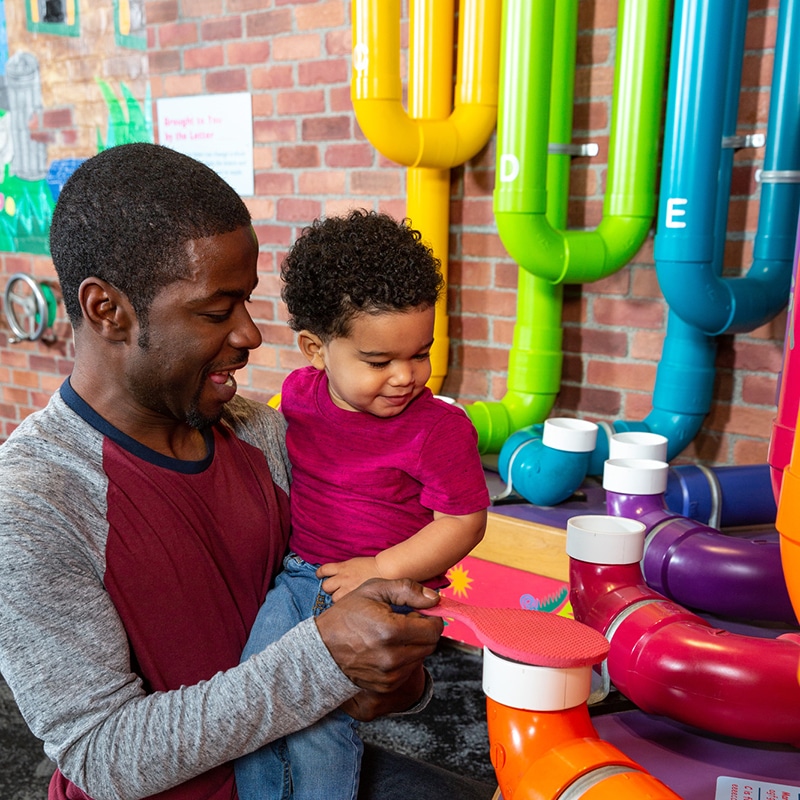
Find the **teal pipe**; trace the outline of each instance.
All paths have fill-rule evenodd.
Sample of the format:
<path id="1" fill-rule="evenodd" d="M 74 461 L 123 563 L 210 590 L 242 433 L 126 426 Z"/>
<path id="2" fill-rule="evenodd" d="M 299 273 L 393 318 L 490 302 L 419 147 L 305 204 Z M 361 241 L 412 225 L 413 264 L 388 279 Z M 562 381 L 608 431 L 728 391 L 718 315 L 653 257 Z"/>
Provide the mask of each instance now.
<path id="1" fill-rule="evenodd" d="M 730 150 L 719 150 L 723 137 L 735 134 L 747 5 L 746 0 L 679 0 L 676 9 L 676 58 L 673 63 L 668 108 L 663 161 L 680 167 L 664 175 L 655 244 L 655 256 L 658 281 L 671 310 L 709 336 L 753 330 L 773 318 L 787 304 L 791 279 L 795 227 L 800 203 L 800 182 L 776 182 L 775 176 L 800 171 L 800 18 L 796 0 L 785 0 L 780 4 L 768 126 L 758 224 L 752 266 L 743 278 L 722 278 L 724 237 L 733 154 Z M 716 192 L 717 203 L 709 202 Z M 739 57 L 733 62 L 731 51 Z"/>
<path id="2" fill-rule="evenodd" d="M 603 219 L 595 231 L 565 231 L 570 155 L 548 155 L 548 143 L 571 143 L 574 76 L 574 45 L 577 29 L 577 2 L 570 0 L 531 3 L 527 0 L 509 0 L 504 3 L 498 115 L 498 157 L 494 207 L 499 236 L 520 269 L 517 324 L 508 370 L 508 392 L 500 403 L 477 403 L 465 408 L 477 429 L 480 452 L 498 452 L 509 435 L 520 428 L 544 420 L 554 404 L 560 385 L 563 358 L 561 320 L 563 300 L 561 284 L 594 281 L 611 274 L 629 261 L 647 236 L 655 211 L 655 177 L 668 18 L 668 0 L 621 0 L 620 5 L 607 183 Z"/>

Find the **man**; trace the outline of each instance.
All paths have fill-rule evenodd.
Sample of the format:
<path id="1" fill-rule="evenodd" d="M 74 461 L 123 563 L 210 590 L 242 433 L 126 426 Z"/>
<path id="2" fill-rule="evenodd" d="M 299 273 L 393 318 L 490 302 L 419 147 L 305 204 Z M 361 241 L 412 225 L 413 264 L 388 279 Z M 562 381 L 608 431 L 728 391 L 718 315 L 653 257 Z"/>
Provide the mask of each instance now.
<path id="1" fill-rule="evenodd" d="M 437 603 L 435 594 L 409 581 L 369 582 L 316 619 L 302 622 L 271 647 L 236 666 L 250 628 L 286 547 L 289 476 L 280 414 L 236 395 L 235 376 L 262 339 L 246 308 L 257 281 L 258 246 L 245 205 L 223 180 L 198 162 L 158 145 L 134 144 L 110 149 L 84 163 L 63 187 L 52 221 L 51 250 L 75 337 L 74 371 L 45 409 L 26 419 L 0 449 L 0 668 L 26 720 L 58 767 L 50 786 L 50 800 L 161 797 L 173 800 L 230 800 L 235 794 L 231 760 L 277 737 L 309 725 L 339 705 L 361 719 L 413 707 L 427 691 L 422 659 L 432 652 L 441 632 L 442 621 L 417 614 L 393 614 L 389 603 L 423 609 Z M 409 797 L 429 791 L 426 772 L 412 772 L 405 786 L 396 784 L 396 767 L 383 756 L 364 772 L 372 777 L 363 797 Z M 453 786 L 460 797 L 486 797 L 485 788 Z"/>

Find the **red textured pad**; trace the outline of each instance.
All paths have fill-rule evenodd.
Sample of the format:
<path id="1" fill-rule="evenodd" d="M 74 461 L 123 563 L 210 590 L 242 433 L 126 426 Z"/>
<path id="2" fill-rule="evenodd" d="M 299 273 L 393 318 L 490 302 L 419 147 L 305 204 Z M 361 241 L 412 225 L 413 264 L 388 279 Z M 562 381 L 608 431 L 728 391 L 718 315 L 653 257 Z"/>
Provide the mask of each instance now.
<path id="1" fill-rule="evenodd" d="M 601 633 L 582 623 L 553 613 L 521 609 L 472 606 L 442 595 L 438 606 L 418 611 L 424 614 L 458 620 L 468 625 L 482 644 L 498 655 L 530 665 L 558 668 L 570 668 L 590 665 L 601 662 L 608 655 L 609 643 Z"/>

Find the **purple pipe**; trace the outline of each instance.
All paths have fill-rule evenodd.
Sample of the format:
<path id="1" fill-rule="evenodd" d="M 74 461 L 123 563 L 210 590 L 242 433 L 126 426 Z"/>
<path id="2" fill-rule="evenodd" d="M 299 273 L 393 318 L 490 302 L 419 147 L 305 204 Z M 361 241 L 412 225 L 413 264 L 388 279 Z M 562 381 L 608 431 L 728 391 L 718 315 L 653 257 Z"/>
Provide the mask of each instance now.
<path id="1" fill-rule="evenodd" d="M 784 579 L 778 542 L 729 536 L 701 523 L 676 515 L 667 508 L 662 492 L 649 494 L 620 492 L 619 477 L 625 473 L 624 466 L 609 478 L 608 467 L 604 479 L 608 515 L 638 520 L 645 525 L 647 537 L 642 567 L 646 581 L 656 591 L 685 606 L 717 615 L 756 620 L 798 624 Z M 629 460 L 631 471 L 654 470 L 661 462 Z M 606 463 L 622 465 L 624 461 Z M 658 480 L 653 487 L 660 488 Z"/>

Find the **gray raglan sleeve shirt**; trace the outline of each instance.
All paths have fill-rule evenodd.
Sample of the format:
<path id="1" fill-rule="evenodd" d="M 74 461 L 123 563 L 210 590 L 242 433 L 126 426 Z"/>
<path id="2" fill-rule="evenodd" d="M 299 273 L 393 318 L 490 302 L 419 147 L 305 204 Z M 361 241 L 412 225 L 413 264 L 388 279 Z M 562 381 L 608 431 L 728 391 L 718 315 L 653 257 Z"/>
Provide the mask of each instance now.
<path id="1" fill-rule="evenodd" d="M 131 670 L 126 633 L 103 585 L 105 541 L 105 484 L 102 466 L 102 435 L 70 410 L 57 394 L 46 409 L 26 419 L 0 449 L 0 671 L 12 690 L 26 721 L 65 776 L 97 800 L 132 800 L 157 793 L 255 749 L 270 740 L 313 723 L 356 693 L 356 688 L 338 668 L 320 638 L 313 620 L 307 620 L 253 658 L 204 682 L 172 691 L 146 695 L 139 678 Z M 276 483 L 288 490 L 288 469 L 280 424 L 265 418 L 252 425 L 243 405 L 235 405 L 229 424 L 265 452 Z"/>

